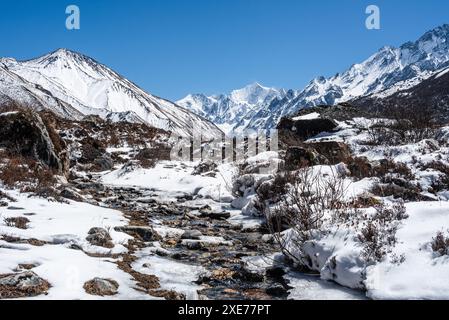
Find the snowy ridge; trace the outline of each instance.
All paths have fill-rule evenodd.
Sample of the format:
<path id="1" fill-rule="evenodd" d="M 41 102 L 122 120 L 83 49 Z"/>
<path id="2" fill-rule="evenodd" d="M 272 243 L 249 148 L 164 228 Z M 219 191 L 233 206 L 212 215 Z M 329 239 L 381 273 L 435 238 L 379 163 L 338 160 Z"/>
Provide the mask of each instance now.
<path id="1" fill-rule="evenodd" d="M 66 106 L 66 110 L 62 115 L 76 119 L 84 115 L 98 115 L 104 118 L 109 117 L 113 119 L 120 118 L 120 114 L 131 112 L 135 115 L 132 118 L 141 120 L 154 127 L 170 131 L 183 135 L 190 135 L 194 123 L 199 126 L 205 137 L 212 137 L 221 132 L 216 126 L 204 119 L 168 101 L 147 93 L 130 81 L 126 79 L 107 67 L 84 55 L 64 49 L 60 49 L 54 52 L 36 59 L 21 62 L 13 59 L 1 59 L 0 64 L 10 73 L 25 82 L 28 87 L 36 86 L 43 89 L 39 91 L 34 90 L 32 96 L 37 96 L 38 100 L 50 100 L 51 103 L 41 103 L 40 107 L 47 107 L 60 114 L 61 107 L 57 108 L 58 104 Z M 1 92 L 14 100 L 30 100 L 31 96 L 16 89 L 12 93 L 7 86 L 3 86 Z M 2 72 L 0 82 L 6 82 L 5 77 Z M 13 81 L 8 81 L 21 88 L 25 85 L 17 84 Z M 113 113 L 119 113 L 115 117 Z"/>
<path id="2" fill-rule="evenodd" d="M 385 46 L 362 63 L 355 64 L 342 73 L 329 78 L 319 77 L 311 81 L 303 90 L 295 91 L 277 90 L 278 94 L 265 96 L 261 93 L 258 100 L 255 96 L 251 97 L 251 108 L 243 108 L 239 105 L 232 109 L 232 114 L 237 114 L 236 108 L 239 108 L 239 118 L 231 116 L 227 113 L 223 115 L 216 111 L 223 103 L 214 102 L 215 97 L 208 97 L 201 95 L 189 96 L 178 103 L 198 113 L 219 124 L 225 123 L 237 130 L 259 128 L 272 128 L 276 126 L 281 117 L 292 114 L 303 108 L 311 107 L 323 104 L 330 105 L 348 101 L 362 96 L 379 94 L 381 96 L 387 96 L 399 90 L 405 90 L 432 76 L 436 72 L 449 64 L 449 25 L 445 24 L 426 33 L 415 42 L 408 42 L 397 48 L 389 46 Z M 232 93 L 227 99 L 234 101 Z M 256 91 L 254 95 L 260 94 Z"/>
<path id="3" fill-rule="evenodd" d="M 207 96 L 203 94 L 191 94 L 176 103 L 208 119 L 216 124 L 226 131 L 230 131 L 239 129 L 235 125 L 247 116 L 260 108 L 269 104 L 274 99 L 279 98 L 285 95 L 284 90 L 279 90 L 262 86 L 258 83 L 254 83 L 240 89 L 232 91 L 229 95 L 219 95 Z"/>

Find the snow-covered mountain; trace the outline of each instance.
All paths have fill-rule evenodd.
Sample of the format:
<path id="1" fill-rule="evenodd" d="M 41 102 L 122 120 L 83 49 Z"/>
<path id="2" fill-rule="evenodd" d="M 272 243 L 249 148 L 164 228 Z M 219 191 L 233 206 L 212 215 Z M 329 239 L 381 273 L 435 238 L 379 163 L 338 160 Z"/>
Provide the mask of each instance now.
<path id="1" fill-rule="evenodd" d="M 249 114 L 260 109 L 262 106 L 266 106 L 274 99 L 283 97 L 286 91 L 273 88 L 264 87 L 258 83 L 253 83 L 243 88 L 233 91 L 227 95 L 223 94 L 219 95 L 207 96 L 203 94 L 191 94 L 181 100 L 177 101 L 178 104 L 208 119 L 216 124 L 226 131 L 233 128 L 233 124 L 239 123 L 243 119 Z"/>
<path id="2" fill-rule="evenodd" d="M 351 100 L 358 97 L 377 94 L 388 95 L 400 90 L 404 90 L 413 86 L 435 74 L 439 70 L 449 65 L 449 25 L 445 24 L 426 33 L 415 42 L 407 42 L 398 48 L 387 46 L 383 48 L 363 62 L 352 66 L 347 70 L 330 78 L 320 77 L 313 80 L 302 90 L 296 91 L 292 90 L 288 91 L 282 90 L 270 100 L 270 96 L 260 102 L 255 99 L 256 103 L 251 105 L 251 108 L 241 110 L 238 118 L 234 117 L 235 111 L 230 114 L 225 111 L 222 115 L 215 112 L 216 108 L 211 108 L 209 103 L 204 103 L 200 98 L 190 105 L 188 101 L 197 96 L 190 96 L 178 102 L 183 106 L 190 107 L 195 111 L 218 123 L 224 123 L 237 130 L 249 128 L 271 128 L 275 126 L 282 116 L 295 113 L 302 108 L 310 107 L 322 104 L 335 104 Z"/>
<path id="3" fill-rule="evenodd" d="M 191 133 L 193 124 L 197 125 L 205 137 L 213 137 L 222 132 L 215 125 L 198 115 L 171 102 L 148 93 L 107 67 L 88 57 L 78 53 L 64 49 L 61 49 L 36 59 L 25 61 L 19 61 L 9 58 L 0 60 L 0 96 L 4 100 L 27 102 L 35 108 L 48 108 L 66 117 L 77 119 L 84 116 L 93 114 L 114 120 L 137 119 L 157 128 L 175 132 L 182 135 L 187 135 Z"/>

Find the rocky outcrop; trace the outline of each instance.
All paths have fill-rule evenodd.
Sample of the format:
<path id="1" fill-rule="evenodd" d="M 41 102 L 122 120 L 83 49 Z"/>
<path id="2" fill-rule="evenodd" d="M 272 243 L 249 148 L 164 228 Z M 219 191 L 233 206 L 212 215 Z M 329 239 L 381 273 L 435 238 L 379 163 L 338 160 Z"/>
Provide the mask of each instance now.
<path id="1" fill-rule="evenodd" d="M 301 120 L 295 120 L 288 118 L 282 118 L 277 127 L 279 131 L 279 139 L 281 143 L 288 145 L 296 145 L 323 132 L 331 132 L 337 128 L 338 124 L 334 120 L 326 118 L 307 119 Z"/>
<path id="2" fill-rule="evenodd" d="M 9 112 L 0 113 L 0 147 L 5 148 L 12 153 L 37 160 L 61 173 L 68 169 L 68 161 L 64 143 L 59 136 L 50 125 L 47 126 L 39 115 L 31 111 L 13 111 Z"/>

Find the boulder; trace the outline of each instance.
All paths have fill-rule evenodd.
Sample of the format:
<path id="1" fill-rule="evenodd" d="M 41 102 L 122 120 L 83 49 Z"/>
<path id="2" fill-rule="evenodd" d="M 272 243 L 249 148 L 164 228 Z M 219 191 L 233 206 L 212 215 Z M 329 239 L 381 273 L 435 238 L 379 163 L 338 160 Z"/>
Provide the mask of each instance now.
<path id="1" fill-rule="evenodd" d="M 287 118 L 282 118 L 278 125 L 277 129 L 279 130 L 279 137 L 281 141 L 287 144 L 294 145 L 299 142 L 301 142 L 313 137 L 323 132 L 331 132 L 337 128 L 338 124 L 334 120 L 326 118 L 307 119 L 299 120 L 295 120 Z"/>
<path id="2" fill-rule="evenodd" d="M 116 281 L 109 279 L 105 279 L 99 278 L 97 277 L 85 283 L 83 287 L 87 293 L 91 295 L 102 296 L 112 296 L 117 294 L 118 292 L 119 285 Z"/>
<path id="3" fill-rule="evenodd" d="M 6 299 L 27 297 L 31 297 L 46 293 L 50 287 L 50 284 L 45 280 L 41 278 L 31 271 L 26 271 L 20 273 L 4 275 L 0 275 L 0 299 Z"/>
<path id="4" fill-rule="evenodd" d="M 229 212 L 225 211 L 217 211 L 209 209 L 202 209 L 199 211 L 201 217 L 204 217 L 217 220 L 223 220 L 228 219 L 232 216 L 231 215 Z"/>
<path id="5" fill-rule="evenodd" d="M 112 170 L 114 167 L 114 162 L 109 154 L 106 153 L 102 155 L 94 160 L 95 165 L 98 170 L 103 171 Z"/>
<path id="6" fill-rule="evenodd" d="M 113 248 L 114 244 L 112 243 L 112 239 L 108 231 L 102 228 L 91 228 L 86 239 L 90 244 L 97 246 L 108 248 Z"/>
<path id="7" fill-rule="evenodd" d="M 13 153 L 17 153 L 22 156 L 32 158 L 60 172 L 63 172 L 68 169 L 68 158 L 64 143 L 57 133 L 51 126 L 47 127 L 41 117 L 37 113 L 30 111 L 14 111 L 10 112 L 0 113 L 0 147 L 5 148 Z"/>
<path id="8" fill-rule="evenodd" d="M 152 241 L 157 240 L 158 236 L 152 228 L 148 226 L 118 226 L 120 227 L 115 227 L 114 230 L 118 232 L 123 232 L 132 235 L 138 235 L 144 241 Z"/>
<path id="9" fill-rule="evenodd" d="M 188 239 L 199 240 L 202 235 L 202 233 L 200 231 L 196 230 L 187 230 L 182 234 L 181 239 Z"/>
<path id="10" fill-rule="evenodd" d="M 207 160 L 209 161 L 204 161 L 200 163 L 195 167 L 193 173 L 192 171 L 192 175 L 200 175 L 208 173 L 212 173 L 212 172 L 216 171 L 216 170 L 218 166 L 215 162 L 211 161 Z"/>

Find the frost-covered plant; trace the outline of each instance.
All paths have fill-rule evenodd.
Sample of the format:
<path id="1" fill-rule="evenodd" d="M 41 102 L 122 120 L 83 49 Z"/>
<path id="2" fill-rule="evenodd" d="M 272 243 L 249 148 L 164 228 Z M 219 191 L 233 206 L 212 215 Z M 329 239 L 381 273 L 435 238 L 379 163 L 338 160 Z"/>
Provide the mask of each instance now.
<path id="1" fill-rule="evenodd" d="M 433 238 L 431 245 L 432 246 L 432 250 L 437 253 L 441 256 L 445 255 L 449 255 L 449 236 L 446 237 L 443 233 L 444 232 L 438 232 L 435 238 Z"/>
<path id="2" fill-rule="evenodd" d="M 362 228 L 358 236 L 358 240 L 363 244 L 362 256 L 364 257 L 367 262 L 378 262 L 382 261 L 389 251 L 389 248 L 395 245 L 397 240 L 396 235 L 397 228 L 395 225 L 382 223 L 380 220 L 374 220 L 368 222 L 365 227 Z"/>
<path id="3" fill-rule="evenodd" d="M 317 172 L 310 168 L 304 168 L 299 170 L 295 174 L 295 179 L 274 209 L 267 212 L 267 220 L 270 230 L 286 255 L 295 258 L 286 247 L 285 241 L 280 233 L 280 225 L 285 225 L 285 229 L 291 229 L 295 235 L 295 251 L 301 252 L 301 247 L 303 243 L 313 238 L 315 233 L 325 232 L 324 224 L 328 222 L 346 221 L 348 218 L 348 212 L 349 206 L 344 200 L 346 189 L 343 179 L 338 174 L 333 172 L 328 175 L 323 175 L 322 172 Z"/>
<path id="4" fill-rule="evenodd" d="M 382 261 L 397 241 L 396 234 L 398 226 L 398 222 L 408 218 L 405 205 L 402 201 L 400 201 L 389 206 L 382 204 L 375 206 L 375 212 L 364 225 L 358 235 L 358 240 L 362 243 L 363 247 L 362 255 L 368 263 Z"/>
<path id="5" fill-rule="evenodd" d="M 390 206 L 387 206 L 383 203 L 380 204 L 374 207 L 376 212 L 373 218 L 374 220 L 378 220 L 384 223 L 387 223 L 395 221 L 400 221 L 408 218 L 409 217 L 406 212 L 406 208 L 403 201 L 399 201 Z"/>

